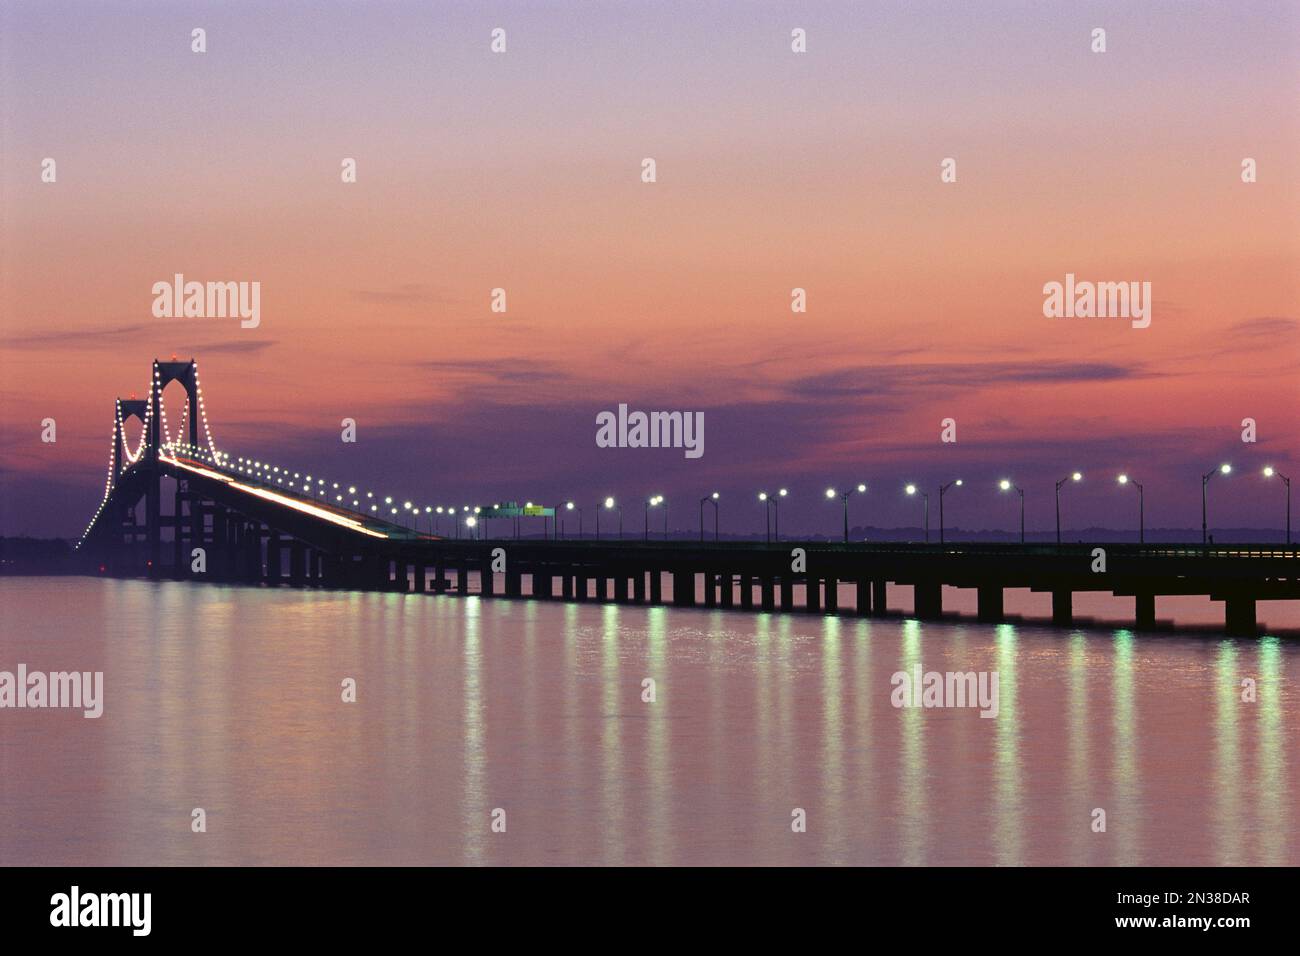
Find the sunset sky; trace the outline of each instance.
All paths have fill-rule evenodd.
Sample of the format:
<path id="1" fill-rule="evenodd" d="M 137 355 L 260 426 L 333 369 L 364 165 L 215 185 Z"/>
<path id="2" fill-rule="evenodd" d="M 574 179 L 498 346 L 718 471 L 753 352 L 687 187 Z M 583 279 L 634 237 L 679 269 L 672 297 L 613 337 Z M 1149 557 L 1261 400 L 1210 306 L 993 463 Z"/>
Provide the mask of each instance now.
<path id="1" fill-rule="evenodd" d="M 782 530 L 834 533 L 841 519 L 821 489 L 867 481 L 855 523 L 917 525 L 921 508 L 900 489 L 963 477 L 968 487 L 945 502 L 950 526 L 1014 529 L 1017 505 L 993 486 L 1004 475 L 1025 487 L 1030 529 L 1052 528 L 1052 482 L 1077 468 L 1088 478 L 1064 497 L 1065 527 L 1135 525 L 1136 503 L 1113 479 L 1122 470 L 1145 482 L 1147 527 L 1198 526 L 1201 472 L 1229 460 L 1239 472 L 1214 488 L 1212 524 L 1280 528 L 1283 488 L 1258 477 L 1264 463 L 1300 478 L 1300 117 L 1297 113 L 1300 14 L 1295 3 L 364 3 L 15 3 L 0 10 L 0 534 L 77 535 L 102 494 L 115 397 L 145 393 L 152 358 L 196 357 L 218 446 L 427 504 L 581 500 L 619 496 L 637 527 L 645 495 L 667 495 L 675 528 L 694 528 L 698 497 L 720 490 L 724 531 L 763 531 L 757 491 L 788 485 Z M 1150 281 L 1154 300 L 1151 327 L 1135 330 L 1126 319 L 1045 319 L 1042 287 L 1069 274 L 1091 281 Z M 596 448 L 596 414 L 618 407 L 705 412 L 705 452 Z M 173 277 L 261 282 L 261 326 L 221 318 L 155 319 L 151 287 Z M 793 287 L 807 289 L 808 313 L 791 313 Z M 357 420 L 357 444 L 340 442 L 342 418 Z M 958 442 L 940 443 L 940 421 L 955 418 Z M 944 157 L 957 159 L 957 183 L 939 181 Z M 1244 417 L 1258 421 L 1258 443 L 1241 443 Z M 508 313 L 489 310 L 495 287 L 507 289 Z M 793 28 L 807 30 L 807 54 L 790 51 Z M 656 159 L 658 182 L 641 182 L 642 158 Z M 357 183 L 340 181 L 343 158 L 356 158 Z M 507 53 L 489 50 L 494 27 L 507 31 Z M 40 442 L 44 418 L 57 420 L 57 443 Z M 193 28 L 206 29 L 207 52 L 190 52 Z M 1106 29 L 1106 53 L 1091 52 L 1093 28 Z M 1257 161 L 1258 182 L 1241 182 L 1245 157 Z M 41 182 L 44 158 L 57 160 L 57 182 Z M 184 392 L 167 392 L 177 417 Z"/>

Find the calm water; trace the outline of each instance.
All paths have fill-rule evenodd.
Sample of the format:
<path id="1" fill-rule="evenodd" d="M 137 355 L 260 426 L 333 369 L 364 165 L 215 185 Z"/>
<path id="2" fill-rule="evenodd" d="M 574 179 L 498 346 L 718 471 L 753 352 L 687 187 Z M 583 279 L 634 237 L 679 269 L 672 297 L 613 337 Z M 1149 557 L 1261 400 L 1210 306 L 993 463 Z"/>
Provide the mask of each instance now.
<path id="1" fill-rule="evenodd" d="M 1061 632 L 1037 626 L 782 616 L 712 611 L 280 590 L 68 578 L 0 580 L 0 670 L 103 670 L 105 715 L 94 721 L 70 711 L 0 710 L 0 864 L 585 864 L 1300 864 L 1299 642 L 1293 639 L 1231 640 L 1191 633 L 1137 637 L 1116 627 Z M 927 671 L 998 671 L 1000 714 L 984 720 L 973 709 L 895 709 L 889 676 L 917 663 Z M 356 678 L 358 702 L 342 703 L 340 681 Z M 194 807 L 206 809 L 208 833 L 189 830 Z M 1106 809 L 1107 833 L 1090 832 L 1092 809 Z M 1240 701 L 1240 681 L 1257 680 L 1257 702 Z M 506 833 L 490 832 L 492 809 L 506 810 Z M 807 812 L 807 833 L 791 832 L 791 811 Z M 643 678 L 656 681 L 657 701 L 642 702 Z"/>

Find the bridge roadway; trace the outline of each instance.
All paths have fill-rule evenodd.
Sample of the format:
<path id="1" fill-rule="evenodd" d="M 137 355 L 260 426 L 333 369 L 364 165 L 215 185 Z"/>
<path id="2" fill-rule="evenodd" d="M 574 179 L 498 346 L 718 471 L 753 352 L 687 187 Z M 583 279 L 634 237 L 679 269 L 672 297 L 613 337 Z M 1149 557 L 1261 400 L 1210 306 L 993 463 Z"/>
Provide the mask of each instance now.
<path id="1" fill-rule="evenodd" d="M 1269 545 L 1196 546 L 1111 544 L 1054 545 L 841 543 L 821 541 L 741 542 L 515 539 L 454 540 L 425 534 L 254 479 L 219 464 L 165 453 L 123 470 L 86 538 L 84 552 L 97 573 L 288 585 L 647 604 L 696 605 L 698 593 L 710 607 L 873 615 L 887 614 L 886 584 L 911 586 L 916 617 L 929 620 L 941 616 L 943 585 L 976 589 L 979 620 L 1001 621 L 1005 588 L 1024 588 L 1052 594 L 1053 621 L 1070 624 L 1074 592 L 1101 591 L 1133 598 L 1136 627 L 1154 627 L 1157 595 L 1203 595 L 1224 603 L 1227 633 L 1255 635 L 1258 600 L 1300 599 L 1300 548 Z M 160 513 L 160 478 L 175 479 L 175 505 L 171 516 Z M 838 607 L 842 582 L 856 595 L 851 609 Z M 145 500 L 145 524 L 138 524 L 135 507 Z M 195 548 L 203 549 L 202 570 L 195 570 Z M 1097 570 L 1096 548 L 1104 551 L 1104 570 Z"/>

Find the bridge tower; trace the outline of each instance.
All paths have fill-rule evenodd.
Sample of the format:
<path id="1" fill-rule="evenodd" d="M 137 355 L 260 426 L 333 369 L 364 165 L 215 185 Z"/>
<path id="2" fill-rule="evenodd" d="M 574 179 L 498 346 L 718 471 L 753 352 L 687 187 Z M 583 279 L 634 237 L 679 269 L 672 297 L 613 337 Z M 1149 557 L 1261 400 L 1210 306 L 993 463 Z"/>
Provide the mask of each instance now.
<path id="1" fill-rule="evenodd" d="M 188 441 L 191 446 L 198 446 L 199 399 L 196 361 L 192 358 L 187 362 L 154 360 L 151 375 L 151 390 L 147 415 L 148 426 L 147 459 L 151 464 L 147 494 L 147 521 L 151 576 L 159 576 L 161 572 L 161 527 L 161 473 L 156 464 L 163 437 L 163 390 L 173 381 L 179 381 L 185 389 L 189 403 L 188 426 Z M 180 497 L 179 490 L 176 499 L 177 512 L 174 518 L 174 532 L 179 546 L 181 530 L 180 519 Z"/>

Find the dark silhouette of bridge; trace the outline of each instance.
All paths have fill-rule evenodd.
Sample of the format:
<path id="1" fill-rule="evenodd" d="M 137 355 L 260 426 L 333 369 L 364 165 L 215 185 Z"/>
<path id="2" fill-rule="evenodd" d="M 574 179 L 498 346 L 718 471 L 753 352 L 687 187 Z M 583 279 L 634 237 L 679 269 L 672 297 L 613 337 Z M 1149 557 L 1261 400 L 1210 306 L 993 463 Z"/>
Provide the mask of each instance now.
<path id="1" fill-rule="evenodd" d="M 348 507 L 344 496 L 218 451 L 209 429 L 196 362 L 154 361 L 148 399 L 117 399 L 105 496 L 77 547 L 88 570 L 101 574 L 275 585 L 650 604 L 885 616 L 888 583 L 912 588 L 914 616 L 927 620 L 942 616 L 942 586 L 974 588 L 980 621 L 1001 621 L 1005 588 L 1024 588 L 1052 594 L 1052 621 L 1068 626 L 1075 592 L 1100 591 L 1133 598 L 1136 627 L 1153 628 L 1157 595 L 1203 595 L 1224 603 L 1226 631 L 1240 636 L 1257 634 L 1256 605 L 1259 600 L 1300 599 L 1300 549 L 1267 545 L 1205 547 L 1125 544 L 1045 545 L 835 543 L 787 540 L 779 543 L 448 538 L 416 531 L 385 519 L 375 506 Z M 173 438 L 166 419 L 162 390 L 178 381 L 187 392 L 182 428 Z M 135 417 L 144 425 L 137 447 L 130 449 L 123 424 Z M 855 597 L 851 607 L 840 607 L 841 584 Z M 170 514 L 163 507 L 164 489 L 170 489 Z M 1104 552 L 1104 568 L 1098 571 L 1097 550 Z"/>

